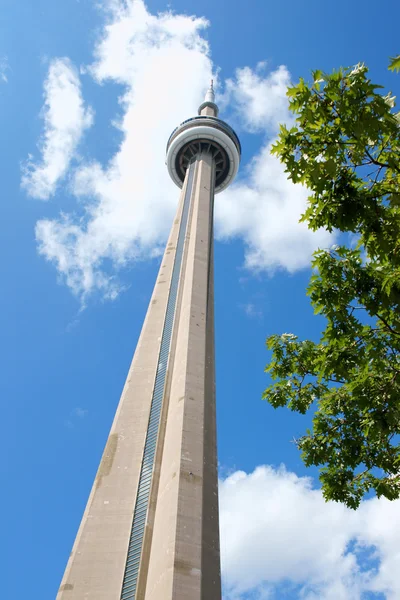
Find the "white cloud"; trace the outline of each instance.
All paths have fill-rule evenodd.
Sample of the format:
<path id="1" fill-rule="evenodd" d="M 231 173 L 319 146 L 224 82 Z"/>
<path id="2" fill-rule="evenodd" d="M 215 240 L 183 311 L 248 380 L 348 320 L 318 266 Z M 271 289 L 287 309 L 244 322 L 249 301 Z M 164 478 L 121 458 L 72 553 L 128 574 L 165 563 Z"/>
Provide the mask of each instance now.
<path id="1" fill-rule="evenodd" d="M 249 269 L 273 271 L 283 268 L 290 272 L 309 266 L 312 252 L 319 247 L 328 247 L 333 237 L 322 229 L 312 234 L 304 223 L 299 223 L 300 216 L 305 210 L 308 193 L 306 189 L 289 181 L 279 160 L 270 154 L 268 143 L 252 161 L 247 169 L 247 177 L 241 179 L 217 199 L 215 208 L 216 234 L 220 239 L 241 238 L 245 245 L 245 264 Z"/>
<path id="2" fill-rule="evenodd" d="M 248 67 L 236 70 L 235 78 L 228 81 L 224 102 L 232 105 L 242 126 L 250 132 L 261 132 L 267 135 L 267 139 L 257 155 L 250 161 L 243 176 L 216 200 L 216 234 L 220 239 L 241 238 L 245 246 L 245 264 L 249 269 L 273 272 L 277 269 L 285 269 L 290 272 L 309 266 L 312 252 L 317 248 L 328 246 L 333 237 L 324 230 L 312 233 L 304 223 L 299 223 L 300 216 L 305 211 L 308 192 L 303 186 L 293 184 L 287 177 L 282 163 L 275 157 L 270 154 L 271 140 L 276 134 L 280 123 L 293 124 L 293 117 L 288 109 L 287 88 L 290 84 L 290 75 L 286 67 L 282 66 L 270 73 L 266 72 L 266 63 L 260 63 L 254 71 Z"/>
<path id="3" fill-rule="evenodd" d="M 74 213 L 62 214 L 58 219 L 38 221 L 36 230 L 39 252 L 55 264 L 62 279 L 83 300 L 96 289 L 107 298 L 115 298 L 122 288 L 116 276 L 118 270 L 130 262 L 158 255 L 165 243 L 178 199 L 178 190 L 170 180 L 164 163 L 166 141 L 176 124 L 195 114 L 213 70 L 208 43 L 203 36 L 206 19 L 168 13 L 152 15 L 141 0 L 109 0 L 107 24 L 94 50 L 95 62 L 87 68 L 97 82 L 122 84 L 125 90 L 120 102 L 122 114 L 113 123 L 123 134 L 122 144 L 107 166 L 95 162 L 82 164 L 73 175 L 73 191 L 79 199 L 79 218 Z M 270 156 L 267 138 L 247 168 L 242 168 L 242 177 L 231 189 L 216 198 L 216 233 L 222 239 L 237 237 L 244 241 L 246 267 L 271 271 L 280 268 L 292 271 L 309 265 L 311 252 L 329 239 L 325 233 L 314 234 L 297 222 L 307 199 L 305 190 L 288 182 L 279 162 Z M 222 97 L 246 130 L 263 133 L 269 137 L 275 135 L 278 123 L 290 120 L 285 93 L 291 77 L 284 66 L 268 74 L 263 63 L 254 70 L 247 67 L 237 70 L 234 79 L 227 82 Z"/>
<path id="4" fill-rule="evenodd" d="M 39 145 L 42 156 L 40 162 L 36 163 L 31 155 L 23 167 L 21 184 L 30 196 L 46 201 L 55 191 L 59 180 L 64 177 L 84 130 L 92 125 L 93 115 L 91 108 L 85 108 L 82 97 L 80 80 L 76 70 L 67 58 L 53 59 L 50 65 L 48 75 L 44 85 L 44 104 L 41 115 L 44 121 L 44 132 Z"/>
<path id="5" fill-rule="evenodd" d="M 357 511 L 353 511 L 340 504 L 324 501 L 320 490 L 313 489 L 311 479 L 299 477 L 283 468 L 276 469 L 263 465 L 250 474 L 240 471 L 233 473 L 220 483 L 220 517 L 222 552 L 222 567 L 226 600 L 238 600 L 248 598 L 248 594 L 254 594 L 254 598 L 268 598 L 275 600 L 281 597 L 279 591 L 283 585 L 295 592 L 295 597 L 307 600 L 361 600 L 366 592 L 382 593 L 389 600 L 400 598 L 400 587 L 398 533 L 400 526 L 400 502 L 374 498 L 363 502 Z"/>
<path id="6" fill-rule="evenodd" d="M 240 68 L 236 70 L 235 78 L 226 80 L 226 91 L 223 97 L 223 106 L 233 105 L 239 117 L 241 126 L 252 132 L 263 132 L 267 131 L 270 136 L 275 135 L 278 131 L 280 123 L 290 124 L 294 122 L 294 118 L 288 110 L 288 104 L 286 96 L 287 89 L 290 84 L 290 74 L 286 67 L 282 65 L 272 72 L 267 72 L 267 63 L 263 62 L 258 64 L 254 70 L 249 67 Z"/>
<path id="7" fill-rule="evenodd" d="M 84 166 L 76 172 L 74 188 L 86 211 L 83 221 L 76 221 L 71 215 L 63 216 L 58 220 L 43 220 L 38 223 L 36 233 L 41 253 L 54 262 L 67 283 L 76 294 L 84 296 L 97 288 L 108 297 L 115 297 L 119 288 L 114 278 L 106 273 L 102 266 L 104 259 L 111 259 L 115 270 L 129 261 L 156 255 L 167 237 L 179 192 L 169 179 L 165 163 L 165 144 L 172 130 L 181 121 L 195 112 L 211 74 L 211 64 L 208 54 L 208 46 L 199 33 L 207 25 L 206 20 L 168 14 L 154 16 L 148 13 L 142 2 L 127 2 L 125 8 L 118 2 L 112 2 L 112 17 L 95 51 L 96 60 L 90 69 L 97 82 L 114 81 L 125 84 L 127 90 L 121 100 L 123 115 L 118 125 L 125 136 L 120 148 L 108 166 L 104 168 L 97 163 Z"/>

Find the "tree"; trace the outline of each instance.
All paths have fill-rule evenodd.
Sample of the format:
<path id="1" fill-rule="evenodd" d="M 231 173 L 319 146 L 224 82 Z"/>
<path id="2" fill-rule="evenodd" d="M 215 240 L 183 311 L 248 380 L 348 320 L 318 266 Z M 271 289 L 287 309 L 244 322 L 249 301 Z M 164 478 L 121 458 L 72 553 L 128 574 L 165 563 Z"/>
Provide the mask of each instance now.
<path id="1" fill-rule="evenodd" d="M 296 125 L 290 128 L 283 125 L 272 152 L 280 158 L 293 182 L 305 185 L 310 191 L 307 208 L 302 218 L 312 230 L 323 227 L 330 231 L 342 232 L 343 244 L 314 253 L 311 280 L 307 291 L 315 312 L 324 315 L 326 326 L 318 343 L 308 340 L 301 341 L 294 334 L 272 335 L 267 339 L 267 346 L 272 352 L 272 360 L 266 368 L 273 382 L 262 395 L 274 407 L 286 406 L 302 414 L 314 409 L 312 429 L 296 441 L 306 466 L 320 466 L 320 478 L 324 499 L 340 501 L 355 509 L 369 489 L 391 500 L 400 498 L 400 113 L 394 113 L 395 97 L 378 93 L 382 87 L 371 83 L 366 65 L 360 64 L 353 68 L 343 68 L 331 74 L 315 71 L 310 86 L 303 79 L 288 91 L 290 109 L 296 116 Z M 399 56 L 391 59 L 389 69 L 399 71 Z"/>

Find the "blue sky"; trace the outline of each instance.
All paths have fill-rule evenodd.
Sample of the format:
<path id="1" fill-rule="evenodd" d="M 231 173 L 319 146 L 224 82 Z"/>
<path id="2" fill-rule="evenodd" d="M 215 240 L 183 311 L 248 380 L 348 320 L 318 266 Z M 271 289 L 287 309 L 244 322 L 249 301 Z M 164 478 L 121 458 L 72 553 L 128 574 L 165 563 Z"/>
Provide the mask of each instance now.
<path id="1" fill-rule="evenodd" d="M 263 370 L 268 358 L 264 343 L 268 334 L 290 332 L 317 339 L 323 321 L 313 316 L 305 293 L 312 250 L 332 242 L 324 232 L 312 234 L 296 223 L 307 194 L 289 183 L 267 149 L 281 121 L 289 121 L 285 98 L 286 85 L 316 68 L 327 70 L 364 61 L 370 68 L 372 78 L 397 94 L 400 80 L 386 70 L 389 56 L 397 54 L 399 7 L 374 11 L 364 2 L 339 0 L 325 9 L 318 1 L 277 3 L 263 0 L 220 2 L 183 0 L 125 3 L 120 0 L 3 1 L 0 25 L 0 104 L 2 183 L 0 254 L 2 290 L 0 300 L 3 425 L 2 496 L 2 596 L 8 600 L 49 600 L 55 596 L 95 473 L 141 327 L 178 195 L 163 163 L 165 144 L 171 129 L 195 112 L 213 72 L 222 116 L 234 126 L 242 142 L 243 160 L 236 184 L 217 198 L 215 247 L 218 444 L 221 480 L 221 527 L 225 600 L 270 599 L 376 600 L 400 598 L 399 556 L 400 505 L 370 498 L 355 512 L 322 500 L 315 471 L 305 469 L 291 440 L 306 430 L 309 418 L 270 408 L 260 397 L 268 382 Z"/>

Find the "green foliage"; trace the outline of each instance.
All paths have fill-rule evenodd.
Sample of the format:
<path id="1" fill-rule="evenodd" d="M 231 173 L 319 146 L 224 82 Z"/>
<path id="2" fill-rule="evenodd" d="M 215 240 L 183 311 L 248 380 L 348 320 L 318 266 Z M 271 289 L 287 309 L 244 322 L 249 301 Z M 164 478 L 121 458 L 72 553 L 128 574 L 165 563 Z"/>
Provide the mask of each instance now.
<path id="1" fill-rule="evenodd" d="M 301 341 L 293 334 L 271 335 L 266 344 L 272 352 L 272 360 L 266 369 L 273 381 L 262 396 L 274 407 L 285 406 L 302 414 L 314 409 L 313 426 L 297 442 L 305 465 L 321 466 L 320 477 L 324 497 L 357 508 L 364 494 L 372 489 L 379 495 L 391 499 L 400 498 L 400 312 L 400 141 L 399 114 L 394 112 L 395 97 L 379 93 L 380 86 L 371 83 L 366 66 L 361 64 L 329 74 L 314 71 L 312 84 L 303 81 L 288 90 L 290 109 L 296 116 L 296 125 L 290 128 L 283 125 L 273 151 L 285 165 L 289 178 L 306 186 L 310 191 L 307 208 L 301 219 L 313 230 L 323 227 L 330 231 L 348 232 L 358 242 L 356 247 L 343 245 L 316 252 L 312 263 L 313 271 L 308 291 L 315 312 L 325 316 L 326 326 L 319 343 Z M 392 59 L 390 69 L 400 70 L 400 56 Z"/>
<path id="2" fill-rule="evenodd" d="M 389 70 L 398 72 L 400 69 L 400 55 L 398 55 L 398 56 L 390 58 Z"/>

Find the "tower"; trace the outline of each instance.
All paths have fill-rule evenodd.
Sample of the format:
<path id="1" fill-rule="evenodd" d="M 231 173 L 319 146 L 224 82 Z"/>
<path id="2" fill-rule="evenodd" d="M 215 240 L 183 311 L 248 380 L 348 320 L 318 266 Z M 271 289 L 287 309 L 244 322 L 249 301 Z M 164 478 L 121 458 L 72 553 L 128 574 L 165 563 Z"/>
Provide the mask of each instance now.
<path id="1" fill-rule="evenodd" d="M 137 346 L 106 445 L 56 600 L 221 600 L 219 542 L 215 401 L 213 266 L 213 216 L 214 194 L 225 189 L 235 177 L 239 166 L 241 149 L 239 140 L 232 128 L 219 118 L 212 82 L 198 115 L 185 121 L 175 129 L 168 140 L 166 162 L 171 178 L 181 189 L 180 200 Z"/>

